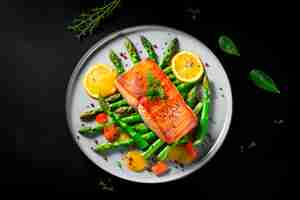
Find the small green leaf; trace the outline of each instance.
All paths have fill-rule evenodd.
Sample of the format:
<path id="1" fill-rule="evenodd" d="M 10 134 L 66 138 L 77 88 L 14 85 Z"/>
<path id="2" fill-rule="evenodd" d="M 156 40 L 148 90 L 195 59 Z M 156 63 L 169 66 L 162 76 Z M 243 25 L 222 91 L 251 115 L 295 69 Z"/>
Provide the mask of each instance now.
<path id="1" fill-rule="evenodd" d="M 226 53 L 233 55 L 240 56 L 239 50 L 238 49 L 234 42 L 227 36 L 223 36 L 225 35 L 221 36 L 220 37 L 218 41 L 219 45 L 219 46 L 222 50 L 223 51 Z"/>
<path id="2" fill-rule="evenodd" d="M 254 83 L 254 84 L 260 88 L 270 92 L 277 93 L 279 94 L 280 92 L 276 85 L 270 76 L 268 75 L 264 72 L 260 70 L 254 69 L 250 72 L 250 78 Z"/>

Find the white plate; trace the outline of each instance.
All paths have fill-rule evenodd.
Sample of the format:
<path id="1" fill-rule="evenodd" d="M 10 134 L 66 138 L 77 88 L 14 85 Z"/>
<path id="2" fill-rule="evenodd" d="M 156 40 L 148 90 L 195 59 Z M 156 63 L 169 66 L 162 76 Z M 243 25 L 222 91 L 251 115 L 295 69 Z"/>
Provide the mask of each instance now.
<path id="1" fill-rule="evenodd" d="M 209 161 L 216 153 L 222 144 L 226 136 L 231 122 L 232 114 L 232 96 L 230 84 L 227 76 L 222 65 L 215 55 L 199 40 L 188 34 L 171 28 L 160 26 L 139 26 L 128 28 L 109 35 L 92 46 L 80 60 L 72 73 L 67 89 L 66 100 L 67 121 L 73 138 L 84 153 L 92 162 L 107 172 L 118 177 L 135 182 L 152 183 L 172 181 L 186 176 L 199 169 Z M 82 123 L 79 117 L 80 112 L 87 110 L 87 105 L 92 104 L 97 105 L 97 101 L 89 97 L 86 93 L 82 85 L 82 79 L 84 74 L 91 65 L 98 63 L 104 63 L 111 64 L 107 56 L 110 49 L 114 49 L 118 54 L 126 51 L 123 45 L 125 35 L 132 40 L 140 52 L 142 58 L 146 57 L 139 38 L 140 34 L 146 36 L 153 44 L 157 45 L 156 52 L 161 57 L 163 49 L 170 40 L 177 36 L 179 42 L 180 50 L 191 51 L 199 55 L 203 62 L 210 66 L 206 68 L 212 88 L 212 106 L 210 114 L 209 133 L 209 137 L 205 144 L 201 146 L 201 158 L 183 169 L 171 164 L 171 170 L 163 176 L 158 177 L 147 171 L 140 173 L 135 173 L 128 170 L 123 164 L 121 169 L 117 164 L 121 159 L 121 152 L 117 151 L 109 155 L 107 160 L 100 156 L 91 149 L 96 146 L 95 139 L 85 138 L 78 133 L 79 128 L 81 127 Z M 103 136 L 98 136 L 96 139 L 99 143 L 105 142 Z M 122 60 L 128 66 L 130 66 L 130 59 Z M 89 126 L 96 122 L 90 122 Z"/>

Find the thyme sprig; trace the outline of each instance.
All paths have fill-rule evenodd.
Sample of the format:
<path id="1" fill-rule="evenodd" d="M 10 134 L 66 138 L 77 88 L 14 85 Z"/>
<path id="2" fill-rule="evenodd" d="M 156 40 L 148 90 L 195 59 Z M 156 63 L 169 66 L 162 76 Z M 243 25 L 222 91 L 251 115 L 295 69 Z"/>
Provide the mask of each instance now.
<path id="1" fill-rule="evenodd" d="M 120 5 L 121 1 L 122 0 L 113 0 L 113 1 L 100 7 L 93 8 L 85 12 L 81 13 L 78 17 L 73 20 L 69 26 L 67 26 L 67 30 L 76 34 L 76 36 L 80 39 L 86 36 L 91 35 L 100 24 L 103 20 L 112 15 L 115 9 Z"/>

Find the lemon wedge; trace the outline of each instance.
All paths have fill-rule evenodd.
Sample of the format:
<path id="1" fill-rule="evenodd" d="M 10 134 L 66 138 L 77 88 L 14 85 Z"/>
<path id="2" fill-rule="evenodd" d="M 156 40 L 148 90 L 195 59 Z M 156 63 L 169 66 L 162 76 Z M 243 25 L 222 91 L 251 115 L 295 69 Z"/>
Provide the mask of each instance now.
<path id="1" fill-rule="evenodd" d="M 104 97 L 112 94 L 116 92 L 115 81 L 117 77 L 117 73 L 115 69 L 107 65 L 103 64 L 96 64 L 91 67 L 88 70 L 85 74 L 83 80 L 83 85 L 86 91 L 90 96 L 94 98 L 98 98 L 99 94 Z"/>
<path id="2" fill-rule="evenodd" d="M 185 51 L 181 51 L 183 52 L 180 52 L 174 56 L 171 62 L 172 64 L 172 70 L 176 77 L 180 80 L 184 82 L 193 82 L 199 80 L 203 74 L 204 70 L 203 65 L 199 57 L 193 53 L 191 52 Z"/>

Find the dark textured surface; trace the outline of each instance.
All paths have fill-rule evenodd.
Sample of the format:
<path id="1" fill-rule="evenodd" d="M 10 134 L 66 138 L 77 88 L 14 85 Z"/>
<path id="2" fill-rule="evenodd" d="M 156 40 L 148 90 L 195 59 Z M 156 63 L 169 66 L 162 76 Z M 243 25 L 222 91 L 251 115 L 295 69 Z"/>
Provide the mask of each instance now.
<path id="1" fill-rule="evenodd" d="M 279 17 L 275 8 L 241 4 L 239 9 L 230 7 L 214 6 L 203 8 L 202 4 L 189 1 L 174 5 L 170 12 L 167 4 L 158 6 L 153 3 L 147 5 L 135 4 L 131 1 L 124 2 L 123 7 L 116 16 L 103 25 L 98 34 L 80 42 L 65 30 L 65 26 L 78 14 L 81 8 L 92 6 L 98 1 L 20 1 L 1 2 L 2 25 L 0 29 L 1 39 L 1 92 L 2 120 L 1 129 L 2 139 L 1 154 L 9 160 L 2 165 L 4 174 L 0 181 L 4 188 L 32 191 L 102 192 L 99 182 L 111 178 L 115 190 L 121 193 L 133 189 L 143 193 L 151 191 L 169 193 L 184 191 L 188 195 L 199 193 L 199 198 L 234 198 L 245 199 L 246 197 L 272 199 L 287 188 L 289 169 L 286 135 L 292 135 L 288 131 L 288 67 L 283 59 L 284 27 L 278 28 Z M 233 87 L 234 109 L 232 125 L 223 146 L 213 159 L 203 168 L 187 178 L 166 184 L 148 185 L 131 183 L 108 175 L 87 159 L 71 139 L 65 117 L 65 95 L 68 79 L 76 63 L 84 52 L 99 39 L 113 31 L 138 24 L 159 24 L 174 27 L 196 36 L 216 54 L 225 67 Z M 254 66 L 269 73 L 282 91 L 281 96 L 258 90 L 248 79 L 248 73 Z M 226 55 L 219 50 L 217 44 L 218 36 L 224 33 L 231 37 L 240 49 L 241 58 Z M 200 16 L 195 22 L 185 10 L 191 7 L 200 9 Z M 283 120 L 283 124 L 274 123 L 274 120 Z M 248 147 L 253 141 L 256 145 L 248 150 Z M 12 140 L 16 145 L 8 144 Z"/>

